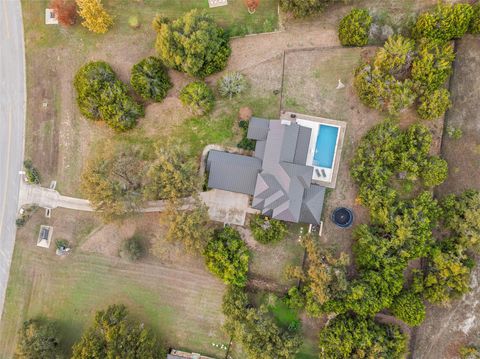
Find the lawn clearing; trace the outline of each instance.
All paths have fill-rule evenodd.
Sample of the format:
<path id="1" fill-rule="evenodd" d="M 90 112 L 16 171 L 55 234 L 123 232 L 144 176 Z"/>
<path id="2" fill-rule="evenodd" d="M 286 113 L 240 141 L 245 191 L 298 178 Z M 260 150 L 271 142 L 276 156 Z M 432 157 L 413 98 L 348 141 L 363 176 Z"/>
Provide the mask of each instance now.
<path id="1" fill-rule="evenodd" d="M 165 262 L 150 258 L 134 264 L 116 257 L 82 251 L 83 247 L 77 247 L 75 237 L 100 230 L 99 223 L 89 214 L 80 214 L 66 210 L 55 210 L 56 219 L 45 220 L 42 211 L 38 211 L 18 234 L 3 318 L 0 329 L 0 358 L 12 358 L 17 331 L 23 320 L 38 316 L 45 316 L 58 322 L 63 336 L 63 345 L 66 350 L 80 337 L 85 326 L 90 323 L 96 311 L 114 303 L 124 303 L 135 317 L 149 325 L 160 338 L 168 345 L 220 357 L 225 353 L 212 347 L 212 342 L 227 344 L 228 340 L 221 331 L 222 318 L 221 303 L 224 285 L 207 272 L 201 258 L 176 257 L 175 261 Z M 55 256 L 53 246 L 48 250 L 34 246 L 38 231 L 38 225 L 46 222 L 54 227 L 54 240 L 60 238 L 65 238 L 73 242 L 73 253 L 65 257 Z M 128 220 L 123 226 L 146 226 L 145 220 L 138 222 Z M 116 233 L 117 238 L 129 233 L 125 230 Z M 157 216 L 151 215 L 150 221 L 158 222 Z"/>

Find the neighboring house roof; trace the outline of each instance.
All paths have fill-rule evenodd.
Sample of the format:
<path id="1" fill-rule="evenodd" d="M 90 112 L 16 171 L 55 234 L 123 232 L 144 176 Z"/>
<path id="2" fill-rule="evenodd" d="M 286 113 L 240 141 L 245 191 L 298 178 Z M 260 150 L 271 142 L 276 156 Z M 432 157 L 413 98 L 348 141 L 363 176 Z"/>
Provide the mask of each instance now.
<path id="1" fill-rule="evenodd" d="M 260 119 L 255 117 L 250 120 L 247 137 L 251 139 L 257 140 L 254 157 L 234 155 L 223 152 L 213 151 L 218 153 L 208 156 L 207 168 L 210 172 L 208 187 L 234 191 L 253 195 L 252 207 L 259 210 L 265 215 L 276 219 L 293 222 L 302 222 L 314 224 L 319 224 L 322 210 L 325 188 L 317 185 L 312 185 L 313 167 L 306 165 L 311 133 L 311 129 L 294 123 L 286 123 L 281 121 Z M 248 164 L 241 161 L 238 157 L 254 160 Z M 225 154 L 220 157 L 219 153 Z"/>
<path id="2" fill-rule="evenodd" d="M 208 187 L 246 194 L 253 195 L 257 176 L 261 169 L 262 162 L 258 158 L 229 153 L 221 151 L 213 150 L 209 152 L 207 160 L 207 169 L 209 172 Z"/>

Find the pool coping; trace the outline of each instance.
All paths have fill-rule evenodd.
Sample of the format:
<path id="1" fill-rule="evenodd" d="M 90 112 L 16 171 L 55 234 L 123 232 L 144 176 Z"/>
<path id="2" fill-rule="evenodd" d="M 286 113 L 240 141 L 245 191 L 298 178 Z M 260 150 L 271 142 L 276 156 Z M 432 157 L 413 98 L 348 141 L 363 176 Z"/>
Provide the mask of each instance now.
<path id="1" fill-rule="evenodd" d="M 312 183 L 325 187 L 330 188 L 335 188 L 336 184 L 343 147 L 346 130 L 347 123 L 343 121 L 334 120 L 321 117 L 297 113 L 295 112 L 283 111 L 280 115 L 280 120 L 287 120 L 293 122 L 297 117 L 301 119 L 308 120 L 314 122 L 327 124 L 337 126 L 340 130 L 338 135 L 337 144 L 334 161 L 332 178 L 329 182 L 317 180 L 312 178 Z M 295 115 L 295 119 L 291 117 L 292 114 Z"/>

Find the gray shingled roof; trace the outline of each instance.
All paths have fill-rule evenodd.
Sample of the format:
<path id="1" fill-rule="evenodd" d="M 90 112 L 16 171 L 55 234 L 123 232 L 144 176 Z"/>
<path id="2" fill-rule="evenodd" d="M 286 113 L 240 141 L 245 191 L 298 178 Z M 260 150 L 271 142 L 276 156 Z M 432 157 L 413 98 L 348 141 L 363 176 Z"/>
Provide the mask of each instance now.
<path id="1" fill-rule="evenodd" d="M 252 195 L 254 194 L 256 180 L 257 176 L 261 169 L 262 162 L 258 158 L 229 153 L 221 151 L 213 150 L 209 152 L 207 160 L 207 169 L 209 172 L 208 183 L 208 187 Z"/>
<path id="2" fill-rule="evenodd" d="M 294 123 L 289 125 L 277 120 L 270 121 L 257 118 L 252 118 L 249 125 L 248 138 L 257 140 L 255 151 L 255 157 L 240 156 L 212 150 L 207 161 L 207 168 L 210 172 L 208 187 L 244 193 L 253 195 L 252 207 L 257 209 L 267 216 L 286 221 L 319 224 L 322 211 L 325 188 L 311 183 L 313 171 L 313 167 L 306 165 L 311 133 L 311 129 Z"/>
<path id="3" fill-rule="evenodd" d="M 247 138 L 255 140 L 265 140 L 267 137 L 269 126 L 270 121 L 269 120 L 253 117 L 249 120 L 249 125 L 247 134 Z"/>

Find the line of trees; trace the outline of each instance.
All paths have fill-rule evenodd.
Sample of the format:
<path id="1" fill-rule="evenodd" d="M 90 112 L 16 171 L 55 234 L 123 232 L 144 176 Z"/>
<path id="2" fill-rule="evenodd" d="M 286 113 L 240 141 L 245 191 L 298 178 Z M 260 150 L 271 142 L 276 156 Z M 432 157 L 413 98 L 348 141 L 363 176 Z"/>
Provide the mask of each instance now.
<path id="1" fill-rule="evenodd" d="M 71 359 L 108 358 L 128 358 L 163 359 L 167 356 L 165 350 L 151 331 L 143 324 L 131 318 L 126 307 L 122 305 L 111 305 L 105 310 L 98 311 L 95 315 L 93 324 L 85 330 L 79 341 L 73 345 Z M 65 347 L 61 345 L 61 333 L 57 325 L 53 321 L 32 319 L 24 322 L 19 332 L 19 339 L 16 353 L 16 357 L 24 359 L 57 359 L 66 358 Z"/>

